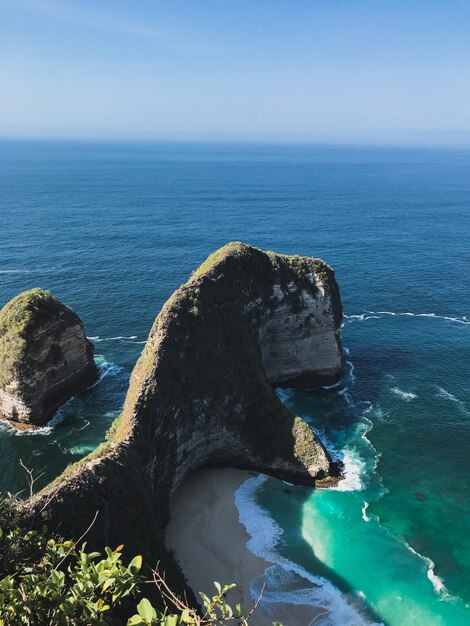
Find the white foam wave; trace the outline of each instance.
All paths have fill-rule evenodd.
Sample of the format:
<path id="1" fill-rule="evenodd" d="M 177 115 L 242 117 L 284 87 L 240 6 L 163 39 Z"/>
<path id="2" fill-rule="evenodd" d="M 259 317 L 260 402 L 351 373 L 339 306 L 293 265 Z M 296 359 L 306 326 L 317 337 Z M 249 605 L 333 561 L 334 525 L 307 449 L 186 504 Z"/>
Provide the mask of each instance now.
<path id="1" fill-rule="evenodd" d="M 364 626 L 369 623 L 346 599 L 332 583 L 323 577 L 313 575 L 302 567 L 279 554 L 276 550 L 276 546 L 283 533 L 282 529 L 256 501 L 256 491 L 268 478 L 263 475 L 259 475 L 244 482 L 235 493 L 235 500 L 239 513 L 239 518 L 250 536 L 247 546 L 254 554 L 270 562 L 274 567 L 268 568 L 263 576 L 253 580 L 251 586 L 252 598 L 258 598 L 262 583 L 267 582 L 267 588 L 261 599 L 261 604 L 268 612 L 273 608 L 273 604 L 306 604 L 323 608 L 326 612 L 315 624 L 323 626 L 346 624 L 353 626 Z M 288 588 L 294 577 L 298 577 L 301 581 L 305 581 L 303 585 L 296 584 L 296 590 Z"/>
<path id="2" fill-rule="evenodd" d="M 340 451 L 337 450 L 332 442 L 322 430 L 313 429 L 321 441 L 333 462 L 341 462 L 344 467 L 344 472 L 345 478 L 336 485 L 329 488 L 338 491 L 359 491 L 364 489 L 362 478 L 366 464 L 358 452 L 354 449 L 347 447 Z"/>
<path id="3" fill-rule="evenodd" d="M 90 340 L 96 343 L 111 341 L 131 341 L 139 339 L 137 338 L 139 337 L 132 335 L 134 336 L 122 336 L 108 337 L 92 336 L 86 337 Z M 145 343 L 145 341 L 143 342 L 135 342 L 138 343 Z"/>
<path id="4" fill-rule="evenodd" d="M 364 485 L 361 477 L 363 476 L 366 463 L 354 449 L 346 449 L 343 452 L 343 456 L 342 460 L 345 470 L 345 478 L 332 488 L 333 489 L 339 491 L 359 491 L 364 489 Z"/>
<path id="5" fill-rule="evenodd" d="M 442 315 L 435 313 L 415 313 L 406 311 L 404 312 L 382 311 L 366 311 L 362 314 L 346 315 L 342 316 L 348 321 L 362 321 L 370 319 L 379 319 L 385 316 L 398 316 L 417 317 L 439 319 L 465 325 L 470 325 L 470 320 L 465 316 L 458 317 Z"/>
<path id="6" fill-rule="evenodd" d="M 391 390 L 394 394 L 406 401 L 409 402 L 414 399 L 418 398 L 417 394 L 416 394 L 412 392 L 408 392 L 401 390 L 397 387 L 395 387 L 391 388 Z"/>
<path id="7" fill-rule="evenodd" d="M 54 428 L 64 421 L 68 405 L 76 398 L 73 396 L 59 408 L 53 416 L 44 426 L 30 430 L 20 431 L 20 430 L 13 429 L 16 436 L 44 435 L 48 435 L 52 433 Z M 98 366 L 99 375 L 97 381 L 88 388 L 88 390 L 93 388 L 99 384 L 105 377 L 115 375 L 123 372 L 123 367 L 105 362 Z M 8 424 L 6 425 L 10 428 Z"/>
<path id="8" fill-rule="evenodd" d="M 349 389 L 350 388 L 346 387 L 337 392 L 337 395 L 339 395 L 343 397 L 349 407 L 354 408 L 355 404 L 350 394 L 349 393 Z"/>
<path id="9" fill-rule="evenodd" d="M 461 411 L 467 415 L 470 414 L 468 410 L 465 403 L 454 395 L 442 387 L 436 386 L 438 390 L 438 396 L 446 399 L 452 402 L 458 406 Z"/>
<path id="10" fill-rule="evenodd" d="M 336 383 L 335 384 L 322 386 L 322 389 L 327 390 L 337 389 L 338 388 L 342 386 L 343 382 L 342 380 L 341 380 Z"/>
<path id="11" fill-rule="evenodd" d="M 59 408 L 53 416 L 44 426 L 37 428 L 33 430 L 27 430 L 23 431 L 15 430 L 15 435 L 18 436 L 44 435 L 48 435 L 52 433 L 53 429 L 63 422 L 66 416 L 66 410 L 70 403 L 74 400 L 75 396 L 73 396 Z"/>
<path id="12" fill-rule="evenodd" d="M 363 506 L 361 510 L 362 518 L 365 522 L 369 522 L 370 520 L 370 518 L 367 513 L 367 510 L 369 506 L 369 503 L 366 501 L 364 501 Z"/>
<path id="13" fill-rule="evenodd" d="M 451 600 L 452 598 L 451 594 L 448 591 L 443 581 L 439 576 L 435 574 L 435 563 L 429 558 L 421 554 L 415 550 L 403 539 L 403 542 L 407 549 L 422 560 L 424 561 L 427 567 L 427 577 L 430 581 L 436 593 L 443 599 L 447 600 Z"/>
<path id="14" fill-rule="evenodd" d="M 91 389 L 95 387 L 102 382 L 102 380 L 108 376 L 116 375 L 122 372 L 123 368 L 120 366 L 106 362 L 102 362 L 98 367 L 99 375 L 97 381 L 87 389 Z"/>
<path id="15" fill-rule="evenodd" d="M 349 377 L 352 385 L 355 382 L 356 378 L 354 374 L 354 364 L 350 361 L 346 361 L 346 365 L 350 368 L 349 369 L 348 375 Z"/>

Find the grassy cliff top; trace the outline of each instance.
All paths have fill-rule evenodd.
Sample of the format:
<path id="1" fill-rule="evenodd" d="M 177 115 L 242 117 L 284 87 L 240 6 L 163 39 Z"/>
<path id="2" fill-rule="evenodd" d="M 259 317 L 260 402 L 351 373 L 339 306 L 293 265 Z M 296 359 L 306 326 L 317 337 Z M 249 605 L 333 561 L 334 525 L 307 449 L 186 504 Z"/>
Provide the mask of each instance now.
<path id="1" fill-rule="evenodd" d="M 294 270 L 311 269 L 315 270 L 320 279 L 327 280 L 327 270 L 333 271 L 322 259 L 308 257 L 304 256 L 281 254 L 270 251 L 264 251 L 251 245 L 240 242 L 229 242 L 210 255 L 193 273 L 189 282 L 196 280 L 213 269 L 229 257 L 240 258 L 253 252 L 260 254 L 267 255 L 273 265 L 277 265 L 281 261 Z"/>
<path id="2" fill-rule="evenodd" d="M 208 256 L 206 260 L 192 273 L 190 280 L 195 280 L 212 269 L 214 267 L 229 256 L 242 256 L 244 252 L 250 251 L 251 246 L 240 242 L 229 242 Z"/>
<path id="3" fill-rule="evenodd" d="M 59 315 L 75 323 L 78 318 L 73 311 L 54 298 L 51 292 L 38 288 L 34 288 L 18 295 L 8 302 L 0 311 L 0 388 L 4 388 L 13 380 L 27 344 L 27 339 L 30 332 L 52 317 Z"/>

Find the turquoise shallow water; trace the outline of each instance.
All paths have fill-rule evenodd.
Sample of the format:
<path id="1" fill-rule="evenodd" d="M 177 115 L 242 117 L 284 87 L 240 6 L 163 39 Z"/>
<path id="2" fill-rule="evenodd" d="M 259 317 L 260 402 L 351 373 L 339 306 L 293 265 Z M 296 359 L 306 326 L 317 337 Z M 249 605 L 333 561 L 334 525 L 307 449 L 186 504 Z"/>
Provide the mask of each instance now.
<path id="1" fill-rule="evenodd" d="M 470 445 L 469 331 L 469 256 L 470 152 L 311 147 L 31 143 L 0 142 L 0 298 L 2 303 L 23 289 L 38 286 L 48 288 L 78 311 L 94 344 L 102 372 L 100 383 L 62 408 L 54 427 L 33 435 L 0 429 L 0 489 L 19 490 L 26 486 L 19 459 L 43 474 L 38 487 L 96 446 L 122 405 L 128 378 L 155 316 L 169 295 L 212 250 L 229 240 L 243 240 L 267 249 L 322 257 L 335 267 L 346 313 L 343 336 L 349 362 L 342 385 L 336 389 L 282 393 L 283 400 L 329 440 L 332 448 L 345 459 L 349 477 L 339 491 L 311 491 L 270 480 L 256 484 L 241 505 L 252 520 L 262 519 L 251 548 L 270 553 L 278 565 L 270 573 L 272 601 L 295 597 L 328 603 L 330 624 L 352 624 L 367 620 L 397 626 L 470 624 L 469 484 L 467 467 Z"/>
<path id="2" fill-rule="evenodd" d="M 390 626 L 447 625 L 469 624 L 470 617 L 470 549 L 468 538 L 470 511 L 466 462 L 469 446 L 469 398 L 466 390 L 468 371 L 458 357 L 469 338 L 467 318 L 372 312 L 346 317 L 343 330 L 348 362 L 345 378 L 339 387 L 317 391 L 281 391 L 280 396 L 293 412 L 307 418 L 346 465 L 347 479 L 336 489 L 312 491 L 270 479 L 257 485 L 253 478 L 241 489 L 239 505 L 242 520 L 251 536 L 251 549 L 276 564 L 268 576 L 253 583 L 256 593 L 266 581 L 269 593 L 266 603 L 268 607 L 279 601 L 300 601 L 297 581 L 288 579 L 295 571 L 311 584 L 302 589 L 303 598 L 323 605 L 329 614 L 314 624 L 347 624 L 384 623 Z M 343 594 L 342 599 L 332 593 L 324 578 L 332 581 Z"/>

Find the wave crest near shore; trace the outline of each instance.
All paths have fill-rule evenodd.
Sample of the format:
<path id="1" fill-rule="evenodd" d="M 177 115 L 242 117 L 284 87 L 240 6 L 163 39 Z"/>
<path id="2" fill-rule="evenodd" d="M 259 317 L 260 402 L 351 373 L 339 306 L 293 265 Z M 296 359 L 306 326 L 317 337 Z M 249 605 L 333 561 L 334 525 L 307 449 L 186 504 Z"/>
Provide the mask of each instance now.
<path id="1" fill-rule="evenodd" d="M 338 589 L 328 580 L 319 576 L 315 576 L 300 566 L 277 553 L 276 546 L 283 533 L 282 529 L 256 501 L 256 492 L 269 477 L 261 474 L 244 482 L 235 493 L 235 500 L 241 522 L 250 536 L 247 546 L 254 554 L 273 564 L 268 568 L 263 576 L 252 581 L 251 592 L 254 598 L 259 596 L 263 583 L 266 583 L 266 590 L 261 600 L 261 604 L 266 611 L 272 610 L 274 604 L 304 604 L 323 608 L 326 612 L 315 619 L 315 626 L 337 626 L 342 623 L 351 626 L 370 626 L 371 622 L 365 619 L 354 606 L 349 603 Z M 296 577 L 310 585 L 299 587 L 299 582 Z M 295 589 L 288 589 L 295 583 Z M 360 595 L 356 600 L 360 602 Z"/>

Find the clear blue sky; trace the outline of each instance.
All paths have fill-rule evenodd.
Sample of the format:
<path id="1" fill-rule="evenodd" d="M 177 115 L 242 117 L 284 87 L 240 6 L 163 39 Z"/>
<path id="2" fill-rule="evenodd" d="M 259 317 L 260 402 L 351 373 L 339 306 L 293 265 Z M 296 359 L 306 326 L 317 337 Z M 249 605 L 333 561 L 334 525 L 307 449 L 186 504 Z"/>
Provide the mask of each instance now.
<path id="1" fill-rule="evenodd" d="M 470 144 L 470 0 L 0 0 L 0 136 L 123 139 L 418 143 Z"/>

